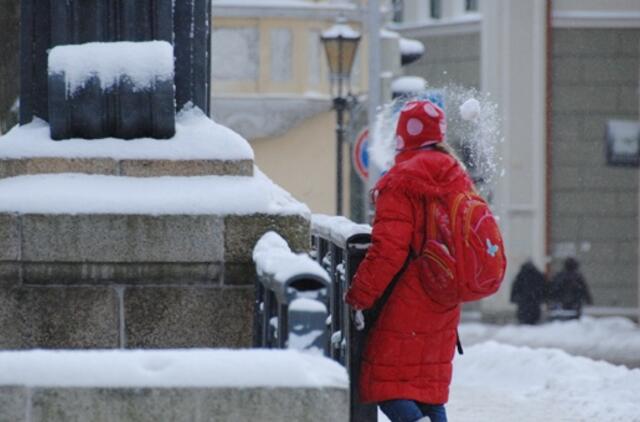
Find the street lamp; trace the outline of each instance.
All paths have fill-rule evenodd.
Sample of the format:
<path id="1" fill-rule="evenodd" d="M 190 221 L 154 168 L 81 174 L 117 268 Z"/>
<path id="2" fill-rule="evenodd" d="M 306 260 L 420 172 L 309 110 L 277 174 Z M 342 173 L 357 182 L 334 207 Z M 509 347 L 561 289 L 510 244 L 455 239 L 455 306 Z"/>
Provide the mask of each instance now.
<path id="1" fill-rule="evenodd" d="M 336 24 L 321 34 L 321 39 L 326 53 L 330 75 L 330 80 L 334 106 L 337 120 L 336 133 L 337 140 L 336 145 L 337 166 L 336 173 L 336 215 L 342 215 L 343 211 L 342 197 L 343 179 L 343 146 L 345 130 L 344 125 L 344 112 L 348 105 L 346 96 L 349 92 L 351 71 L 359 42 L 361 38 L 360 33 L 348 26 L 344 20 L 338 20 Z"/>

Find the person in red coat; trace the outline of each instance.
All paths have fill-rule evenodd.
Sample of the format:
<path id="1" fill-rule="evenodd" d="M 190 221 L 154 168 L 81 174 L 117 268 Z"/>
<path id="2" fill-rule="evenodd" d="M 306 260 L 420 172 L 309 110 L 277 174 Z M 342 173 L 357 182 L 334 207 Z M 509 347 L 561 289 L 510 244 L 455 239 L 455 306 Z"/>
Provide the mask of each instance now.
<path id="1" fill-rule="evenodd" d="M 452 374 L 452 364 L 457 342 L 457 328 L 460 317 L 460 305 L 445 307 L 431 300 L 421 285 L 417 271 L 410 259 L 421 249 L 426 231 L 424 226 L 427 198 L 454 191 L 472 191 L 474 186 L 463 166 L 444 143 L 446 130 L 445 113 L 430 101 L 414 101 L 405 105 L 400 114 L 397 130 L 397 153 L 394 166 L 377 184 L 373 191 L 376 209 L 372 235 L 372 244 L 357 271 L 344 300 L 357 311 L 371 308 L 395 278 L 394 287 L 369 334 L 362 357 L 359 389 L 361 401 L 378 403 L 381 409 L 392 421 L 412 422 L 418 420 L 442 422 L 447 421 L 444 405 L 447 401 Z"/>

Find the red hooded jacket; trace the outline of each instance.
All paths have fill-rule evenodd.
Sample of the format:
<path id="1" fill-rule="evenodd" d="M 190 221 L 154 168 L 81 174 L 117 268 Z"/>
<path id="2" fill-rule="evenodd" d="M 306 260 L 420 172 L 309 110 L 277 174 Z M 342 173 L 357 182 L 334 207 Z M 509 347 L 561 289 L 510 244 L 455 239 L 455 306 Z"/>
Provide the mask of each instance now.
<path id="1" fill-rule="evenodd" d="M 410 262 L 396 284 L 368 337 L 361 364 L 360 397 L 363 402 L 379 402 L 394 399 L 412 399 L 423 403 L 442 404 L 447 402 L 457 335 L 456 330 L 460 315 L 460 306 L 445 308 L 432 301 L 421 286 L 415 267 Z M 409 257 L 410 250 L 419 251 L 422 245 L 425 231 L 424 227 L 427 198 L 440 195 L 446 192 L 472 190 L 472 182 L 455 158 L 441 151 L 430 149 L 401 152 L 396 158 L 396 164 L 376 185 L 376 211 L 371 246 L 359 267 L 346 297 L 347 303 L 358 309 L 369 309 L 379 299 Z"/>

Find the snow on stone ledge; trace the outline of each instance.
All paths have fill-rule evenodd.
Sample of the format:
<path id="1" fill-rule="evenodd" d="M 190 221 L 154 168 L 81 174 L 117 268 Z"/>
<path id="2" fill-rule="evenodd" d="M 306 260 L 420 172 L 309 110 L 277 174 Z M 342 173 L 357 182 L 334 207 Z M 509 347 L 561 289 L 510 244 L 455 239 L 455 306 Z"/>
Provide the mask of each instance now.
<path id="1" fill-rule="evenodd" d="M 163 388 L 178 387 L 217 387 L 221 388 L 280 387 L 309 388 L 348 388 L 348 377 L 344 368 L 332 360 L 291 350 L 215 350 L 194 349 L 190 350 L 165 350 L 159 351 L 143 350 L 75 351 L 0 351 L 0 386 L 53 387 L 159 387 Z"/>
<path id="2" fill-rule="evenodd" d="M 113 42 L 107 43 L 95 42 L 76 45 L 64 45 L 55 47 L 50 50 L 48 61 L 48 74 L 64 74 L 68 93 L 72 94 L 78 89 L 84 86 L 91 77 L 99 77 L 102 90 L 107 90 L 118 84 L 124 76 L 131 81 L 135 90 L 143 90 L 151 88 L 158 81 L 166 81 L 172 79 L 174 74 L 174 60 L 173 47 L 167 41 L 149 41 L 145 42 Z"/>
<path id="3" fill-rule="evenodd" d="M 44 121 L 36 118 L 29 124 L 15 127 L 5 135 L 0 137 L 0 159 L 9 159 L 37 157 L 88 158 L 139 159 L 194 160 L 252 160 L 254 156 L 253 151 L 248 142 L 235 132 L 210 120 L 198 107 L 186 107 L 176 117 L 176 135 L 172 138 L 165 140 L 146 138 L 127 140 L 108 138 L 94 140 L 74 139 L 59 141 L 51 141 L 49 125 Z"/>
<path id="4" fill-rule="evenodd" d="M 316 276 L 329 283 L 330 279 L 326 271 L 315 261 L 305 254 L 296 254 L 292 252 L 287 243 L 282 237 L 275 232 L 269 231 L 263 235 L 254 248 L 253 257 L 258 275 L 271 274 L 276 281 L 282 283 L 297 275 L 303 274 Z"/>
<path id="5" fill-rule="evenodd" d="M 257 213 L 311 216 L 307 206 L 297 201 L 286 191 L 274 183 L 256 168 L 254 177 L 221 176 L 140 178 L 76 174 L 50 174 L 22 176 L 0 180 L 0 212 L 63 214 L 138 214 L 155 215 L 178 214 L 237 214 L 244 215 Z"/>

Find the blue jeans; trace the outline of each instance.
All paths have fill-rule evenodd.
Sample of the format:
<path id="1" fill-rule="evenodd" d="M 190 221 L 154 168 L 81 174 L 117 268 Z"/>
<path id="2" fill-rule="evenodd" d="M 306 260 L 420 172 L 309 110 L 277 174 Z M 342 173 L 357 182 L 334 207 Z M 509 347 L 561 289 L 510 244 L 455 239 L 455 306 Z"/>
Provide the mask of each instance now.
<path id="1" fill-rule="evenodd" d="M 412 400 L 392 400 L 379 403 L 379 406 L 383 413 L 393 422 L 414 422 L 426 416 L 430 418 L 431 422 L 447 422 L 446 412 L 444 405 L 436 405 L 419 403 Z"/>

